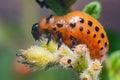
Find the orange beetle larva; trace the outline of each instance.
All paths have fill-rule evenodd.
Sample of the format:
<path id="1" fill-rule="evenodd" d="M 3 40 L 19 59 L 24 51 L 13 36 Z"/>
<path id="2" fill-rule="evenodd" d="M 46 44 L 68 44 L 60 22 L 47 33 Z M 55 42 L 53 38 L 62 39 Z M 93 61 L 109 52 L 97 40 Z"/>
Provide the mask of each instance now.
<path id="1" fill-rule="evenodd" d="M 51 34 L 58 42 L 58 46 L 59 48 L 62 43 L 63 42 L 71 48 L 79 44 L 86 44 L 90 51 L 90 55 L 92 59 L 100 59 L 100 60 L 105 56 L 108 51 L 109 45 L 108 39 L 103 27 L 98 21 L 88 14 L 84 12 L 78 11 L 73 11 L 63 16 L 54 16 L 52 15 L 48 17 L 46 17 L 41 20 L 37 23 L 33 25 L 32 29 L 32 33 L 33 37 L 37 40 L 40 38 L 41 34 L 46 34 L 48 38 L 48 44 L 51 38 Z"/>

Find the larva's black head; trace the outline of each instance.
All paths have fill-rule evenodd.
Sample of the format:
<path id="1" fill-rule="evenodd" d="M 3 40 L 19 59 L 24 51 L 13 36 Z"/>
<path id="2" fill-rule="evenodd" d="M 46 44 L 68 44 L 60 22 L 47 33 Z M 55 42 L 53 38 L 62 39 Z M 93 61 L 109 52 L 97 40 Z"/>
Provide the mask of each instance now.
<path id="1" fill-rule="evenodd" d="M 39 28 L 38 23 L 34 23 L 36 24 L 33 24 L 31 32 L 33 37 L 35 40 L 39 40 L 39 34 L 38 30 Z"/>
<path id="2" fill-rule="evenodd" d="M 55 23 L 54 22 L 54 20 L 53 15 L 48 16 L 50 17 L 45 17 L 41 19 L 38 23 L 36 23 L 32 26 L 32 30 L 31 31 L 32 35 L 35 40 L 42 40 L 44 38 L 48 38 L 50 41 L 51 35 L 50 30 L 52 30 L 51 27 L 52 29 L 51 24 Z M 49 44 L 49 41 L 48 42 Z"/>

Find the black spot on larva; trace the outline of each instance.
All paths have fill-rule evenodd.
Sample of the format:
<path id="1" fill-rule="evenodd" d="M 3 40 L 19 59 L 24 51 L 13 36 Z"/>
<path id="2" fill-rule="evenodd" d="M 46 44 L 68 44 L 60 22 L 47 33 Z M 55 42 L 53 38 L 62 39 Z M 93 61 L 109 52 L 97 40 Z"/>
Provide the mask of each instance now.
<path id="1" fill-rule="evenodd" d="M 52 31 L 56 31 L 56 27 L 52 29 L 54 30 Z"/>
<path id="2" fill-rule="evenodd" d="M 88 28 L 87 33 L 88 34 L 90 34 L 90 30 Z"/>
<path id="3" fill-rule="evenodd" d="M 98 44 L 101 43 L 100 39 L 99 41 L 98 39 Z"/>
<path id="4" fill-rule="evenodd" d="M 70 40 L 71 40 L 75 37 L 72 36 L 70 36 Z"/>
<path id="5" fill-rule="evenodd" d="M 70 23 L 70 26 L 74 28 L 76 25 L 76 23 Z"/>
<path id="6" fill-rule="evenodd" d="M 101 38 L 104 38 L 105 36 L 102 32 L 101 34 Z"/>
<path id="7" fill-rule="evenodd" d="M 57 25 L 56 23 L 57 27 L 61 28 L 63 25 L 64 24 L 57 23 Z"/>
<path id="8" fill-rule="evenodd" d="M 88 21 L 88 25 L 91 26 L 92 26 L 93 22 L 92 24 L 92 21 Z"/>
<path id="9" fill-rule="evenodd" d="M 99 27 L 97 25 L 95 28 L 96 32 L 100 31 L 99 30 Z"/>
<path id="10" fill-rule="evenodd" d="M 69 65 L 71 63 L 71 59 L 68 59 L 67 63 L 68 62 Z"/>
<path id="11" fill-rule="evenodd" d="M 93 37 L 94 39 L 96 36 L 96 34 L 94 34 Z"/>
<path id="12" fill-rule="evenodd" d="M 80 31 L 83 31 L 83 27 L 81 26 L 79 27 Z"/>
<path id="13" fill-rule="evenodd" d="M 82 18 L 80 18 L 80 23 L 84 23 L 84 19 Z"/>
<path id="14" fill-rule="evenodd" d="M 49 23 L 50 19 L 54 16 L 52 15 L 51 15 L 47 18 L 46 19 L 46 23 Z"/>
<path id="15" fill-rule="evenodd" d="M 108 42 L 105 42 L 105 46 L 106 48 L 108 44 L 106 43 Z"/>
<path id="16" fill-rule="evenodd" d="M 77 38 L 75 38 L 72 36 L 70 36 L 70 40 L 72 40 L 72 46 L 76 46 L 78 43 L 76 39 Z"/>
<path id="17" fill-rule="evenodd" d="M 102 57 L 105 55 L 100 55 Z"/>
<path id="18" fill-rule="evenodd" d="M 103 50 L 105 48 L 101 47 L 100 50 Z"/>

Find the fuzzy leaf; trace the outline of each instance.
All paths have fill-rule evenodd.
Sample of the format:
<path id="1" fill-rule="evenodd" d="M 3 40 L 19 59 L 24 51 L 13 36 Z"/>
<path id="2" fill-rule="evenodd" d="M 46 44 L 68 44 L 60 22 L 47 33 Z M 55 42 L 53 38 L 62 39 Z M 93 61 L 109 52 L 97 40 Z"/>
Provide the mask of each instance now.
<path id="1" fill-rule="evenodd" d="M 100 17 L 101 9 L 101 5 L 98 1 L 94 1 L 92 2 L 85 6 L 86 7 L 82 10 L 85 12 L 89 14 L 95 18 L 98 19 Z"/>

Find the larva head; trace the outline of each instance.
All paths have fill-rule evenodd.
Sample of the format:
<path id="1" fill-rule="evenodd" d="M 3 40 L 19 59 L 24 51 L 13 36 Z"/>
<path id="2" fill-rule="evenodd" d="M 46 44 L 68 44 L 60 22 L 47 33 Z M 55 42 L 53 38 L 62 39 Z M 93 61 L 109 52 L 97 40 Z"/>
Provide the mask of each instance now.
<path id="1" fill-rule="evenodd" d="M 50 27 L 50 26 L 54 21 L 54 16 L 52 15 L 48 16 L 50 17 L 46 17 L 42 19 L 37 23 L 35 23 L 32 27 L 31 34 L 32 32 L 33 37 L 35 40 L 39 40 L 40 37 L 45 34 L 45 35 L 49 35 L 48 34 Z"/>

